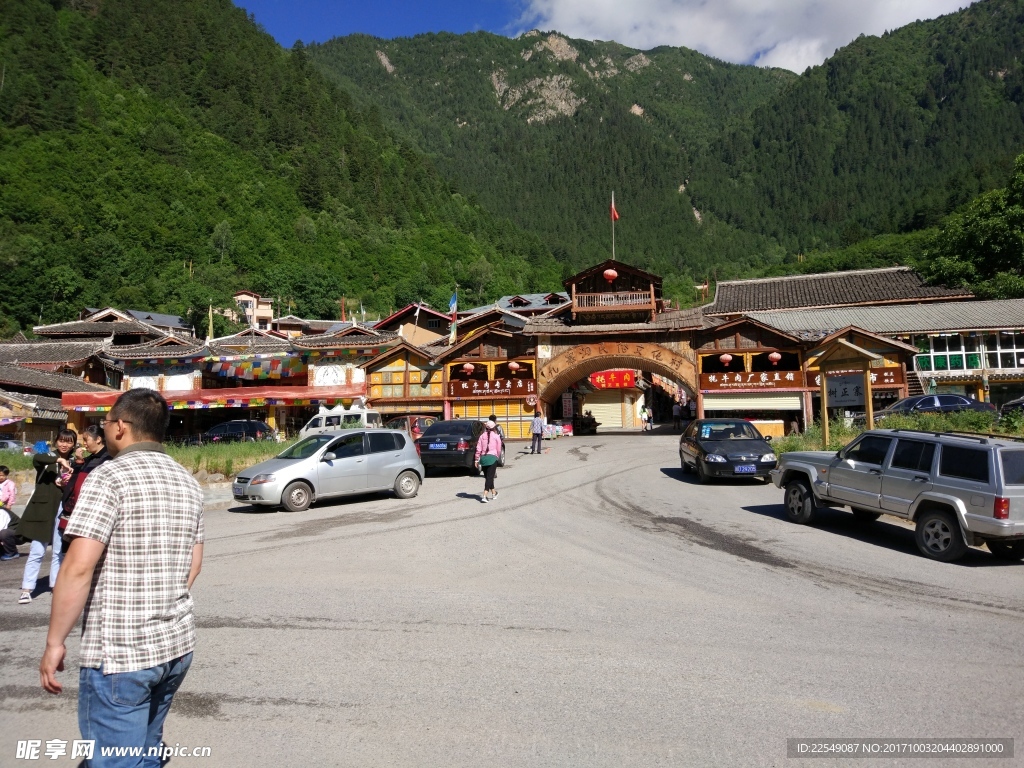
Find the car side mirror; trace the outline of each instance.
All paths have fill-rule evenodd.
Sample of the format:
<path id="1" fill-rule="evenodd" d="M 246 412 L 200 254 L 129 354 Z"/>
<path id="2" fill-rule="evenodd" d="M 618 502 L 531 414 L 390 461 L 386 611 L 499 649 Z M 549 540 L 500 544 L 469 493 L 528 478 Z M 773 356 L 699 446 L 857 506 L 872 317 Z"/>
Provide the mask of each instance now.
<path id="1" fill-rule="evenodd" d="M 328 462 L 336 460 L 336 454 L 332 452 L 328 452 L 323 455 L 321 461 Z"/>
<path id="2" fill-rule="evenodd" d="M 764 438 L 767 443 L 771 443 L 773 438 L 772 437 L 771 435 L 768 435 L 764 436 Z"/>

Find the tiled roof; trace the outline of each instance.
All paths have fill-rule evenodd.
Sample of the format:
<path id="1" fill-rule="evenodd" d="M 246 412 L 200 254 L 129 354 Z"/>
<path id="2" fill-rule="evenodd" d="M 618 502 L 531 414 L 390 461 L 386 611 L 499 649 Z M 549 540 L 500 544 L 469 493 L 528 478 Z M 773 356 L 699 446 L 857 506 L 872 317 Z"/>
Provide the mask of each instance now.
<path id="1" fill-rule="evenodd" d="M 504 296 L 493 303 L 465 310 L 459 312 L 460 317 L 466 315 L 474 315 L 489 309 L 497 308 L 515 312 L 523 312 L 541 310 L 549 310 L 558 306 L 563 306 L 570 301 L 569 295 L 563 291 L 556 292 L 536 293 L 528 293 Z M 546 303 L 545 299 L 553 293 L 564 298 L 565 302 L 559 305 Z M 519 306 L 511 304 L 513 299 L 524 299 L 529 303 Z"/>
<path id="2" fill-rule="evenodd" d="M 747 317 L 786 332 L 798 333 L 805 338 L 816 338 L 849 326 L 855 326 L 874 333 L 889 335 L 915 333 L 1017 329 L 1024 329 L 1024 298 L 1007 300 L 940 302 L 919 304 L 817 309 L 798 312 L 774 312 L 746 313 Z"/>
<path id="3" fill-rule="evenodd" d="M 63 363 L 83 360 L 101 351 L 105 344 L 105 340 L 91 340 L 87 341 L 56 341 L 34 342 L 15 344 L 11 343 L 0 345 L 0 362 L 27 364 L 50 363 Z"/>
<path id="4" fill-rule="evenodd" d="M 87 321 L 91 316 L 109 311 L 157 326 L 171 328 L 182 331 L 191 332 L 191 328 L 185 323 L 181 317 L 167 314 L 136 310 L 120 310 L 112 307 L 98 308 L 90 308 L 86 307 L 82 319 Z"/>
<path id="5" fill-rule="evenodd" d="M 81 392 L 108 391 L 109 388 L 87 382 L 77 377 L 61 373 L 53 373 L 6 363 L 0 363 L 0 384 L 9 390 L 17 391 L 18 387 L 46 390 L 56 392 Z"/>
<path id="6" fill-rule="evenodd" d="M 211 355 L 218 356 L 226 356 L 257 353 L 262 354 L 286 352 L 290 350 L 291 346 L 287 340 L 272 338 L 255 338 L 250 341 L 242 340 L 226 344 L 222 342 L 212 341 L 207 345 Z"/>
<path id="7" fill-rule="evenodd" d="M 134 345 L 125 345 L 111 346 L 104 350 L 103 354 L 107 357 L 117 360 L 158 359 L 173 358 L 187 358 L 209 354 L 205 343 L 191 339 L 191 343 L 183 344 L 166 343 L 162 344 L 155 344 L 150 342 Z"/>
<path id="8" fill-rule="evenodd" d="M 715 300 L 704 308 L 706 314 L 735 314 L 774 310 L 890 303 L 907 303 L 955 298 L 972 298 L 968 290 L 926 285 L 922 277 L 908 267 L 888 268 L 721 282 L 717 284 Z"/>
<path id="9" fill-rule="evenodd" d="M 23 406 L 33 406 L 32 418 L 42 419 L 63 420 L 67 418 L 67 413 L 63 406 L 60 398 L 0 390 L 0 397 L 12 400 Z"/>
<path id="10" fill-rule="evenodd" d="M 29 341 L 22 331 L 18 331 L 14 336 L 8 339 L 0 340 L 0 344 L 5 344 L 10 343 L 14 344 L 27 343 Z"/>
<path id="11" fill-rule="evenodd" d="M 34 334 L 42 336 L 59 336 L 108 337 L 112 335 L 141 335 L 162 336 L 164 332 L 149 324 L 133 320 L 129 321 L 103 322 L 77 321 L 33 327 Z"/>
<path id="12" fill-rule="evenodd" d="M 327 334 L 305 335 L 291 340 L 291 344 L 296 349 L 324 349 L 335 348 L 372 347 L 391 343 L 400 338 L 396 332 L 379 332 L 375 331 L 370 335 L 357 334 L 341 335 L 334 333 Z M 342 331 L 348 330 L 348 325 Z"/>
<path id="13" fill-rule="evenodd" d="M 646 331 L 691 329 L 708 327 L 699 307 L 690 309 L 668 311 L 658 314 L 653 322 L 621 323 L 573 323 L 568 313 L 530 318 L 522 332 L 528 335 L 547 334 L 592 334 L 642 332 Z"/>

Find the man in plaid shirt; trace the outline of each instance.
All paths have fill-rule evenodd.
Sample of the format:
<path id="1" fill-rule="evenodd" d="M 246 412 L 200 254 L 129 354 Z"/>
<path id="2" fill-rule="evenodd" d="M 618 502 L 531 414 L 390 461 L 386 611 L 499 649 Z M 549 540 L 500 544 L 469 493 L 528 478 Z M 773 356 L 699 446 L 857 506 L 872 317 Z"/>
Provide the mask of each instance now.
<path id="1" fill-rule="evenodd" d="M 163 725 L 173 697 L 188 671 L 196 641 L 191 587 L 200 570 L 203 552 L 203 494 L 195 478 L 163 451 L 162 442 L 168 421 L 167 402 L 155 390 L 135 389 L 120 396 L 103 422 L 107 448 L 115 458 L 96 468 L 85 480 L 64 537 L 71 540 L 54 592 L 46 648 L 40 666 L 41 683 L 48 692 L 58 694 L 63 690 L 54 673 L 64 670 L 65 640 L 85 609 L 80 652 L 79 723 L 83 739 L 96 741 L 96 756 L 102 747 L 155 747 L 161 744 Z M 87 763 L 91 766 L 121 765 L 116 758 L 96 757 Z M 147 757 L 140 765 L 160 766 L 159 757 Z"/>

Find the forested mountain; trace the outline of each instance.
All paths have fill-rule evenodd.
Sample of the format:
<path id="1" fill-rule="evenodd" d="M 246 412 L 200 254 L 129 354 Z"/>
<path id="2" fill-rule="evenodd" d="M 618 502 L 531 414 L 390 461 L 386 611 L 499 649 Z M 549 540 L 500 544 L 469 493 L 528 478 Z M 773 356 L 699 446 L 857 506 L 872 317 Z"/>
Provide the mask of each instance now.
<path id="1" fill-rule="evenodd" d="M 469 35 L 433 34 L 387 41 L 357 34 L 308 48 L 311 60 L 362 103 L 379 105 L 386 120 L 431 155 L 440 169 L 489 209 L 510 216 L 520 225 L 540 234 L 561 261 L 576 269 L 608 257 L 612 248 L 608 205 L 614 190 L 620 215 L 616 233 L 618 258 L 662 273 L 678 288 L 692 293 L 692 282 L 718 269 L 720 276 L 743 274 L 781 256 L 778 247 L 757 233 L 741 232 L 695 211 L 686 186 L 694 159 L 704 154 L 730 125 L 740 121 L 795 79 L 793 73 L 727 64 L 683 48 L 661 48 L 643 53 L 614 43 L 569 40 L 555 33 L 530 33 L 516 40 L 479 32 Z"/>
<path id="2" fill-rule="evenodd" d="M 535 33 L 513 40 L 486 34 L 421 36 L 387 41 L 361 36 L 342 37 L 309 49 L 311 60 L 361 102 L 379 104 L 386 121 L 432 155 L 439 168 L 488 207 L 539 233 L 561 259 L 578 266 L 608 255 L 608 196 L 614 188 L 620 213 L 617 250 L 621 258 L 675 277 L 676 288 L 716 270 L 719 277 L 837 265 L 853 266 L 919 259 L 930 237 L 920 235 L 977 194 L 1007 184 L 1014 158 L 1024 147 L 1024 0 L 983 0 L 962 11 L 874 37 L 862 37 L 801 75 L 726 64 L 685 49 L 663 48 L 641 52 L 610 43 L 570 40 L 555 34 Z"/>
<path id="3" fill-rule="evenodd" d="M 83 306 L 107 305 L 203 315 L 207 304 L 226 305 L 233 290 L 247 287 L 280 298 L 301 316 L 337 317 L 337 299 L 344 295 L 362 302 L 371 314 L 423 298 L 443 307 L 458 282 L 465 302 L 482 302 L 505 293 L 556 288 L 562 271 L 540 239 L 458 195 L 416 148 L 392 135 L 374 109 L 360 107 L 312 67 L 302 46 L 286 52 L 228 0 L 0 0 L 0 254 L 5 286 L 0 296 L 0 323 L 6 330 L 70 318 Z"/>
<path id="4" fill-rule="evenodd" d="M 811 68 L 776 97 L 715 141 L 710 151 L 697 160 L 691 187 L 698 206 L 705 206 L 739 228 L 772 236 L 792 252 L 848 244 L 871 234 L 916 230 L 937 224 L 942 217 L 983 191 L 1006 185 L 1015 157 L 1024 147 L 1024 0 L 983 0 L 959 12 L 930 21 L 915 23 L 879 37 L 860 37 L 820 66 Z"/>

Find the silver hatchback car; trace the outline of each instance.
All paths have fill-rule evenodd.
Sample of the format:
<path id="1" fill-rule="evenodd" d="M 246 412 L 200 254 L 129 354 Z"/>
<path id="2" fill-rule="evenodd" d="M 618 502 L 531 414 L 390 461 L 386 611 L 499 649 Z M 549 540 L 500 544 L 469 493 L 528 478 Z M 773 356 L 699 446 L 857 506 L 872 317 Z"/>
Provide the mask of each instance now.
<path id="1" fill-rule="evenodd" d="M 282 506 L 289 512 L 304 511 L 316 499 L 385 491 L 392 491 L 399 498 L 411 498 L 417 495 L 425 471 L 413 443 L 405 434 L 391 430 L 368 430 L 348 430 L 312 435 L 301 440 L 273 458 L 239 473 L 234 481 L 232 491 L 235 500 L 257 505 Z"/>

